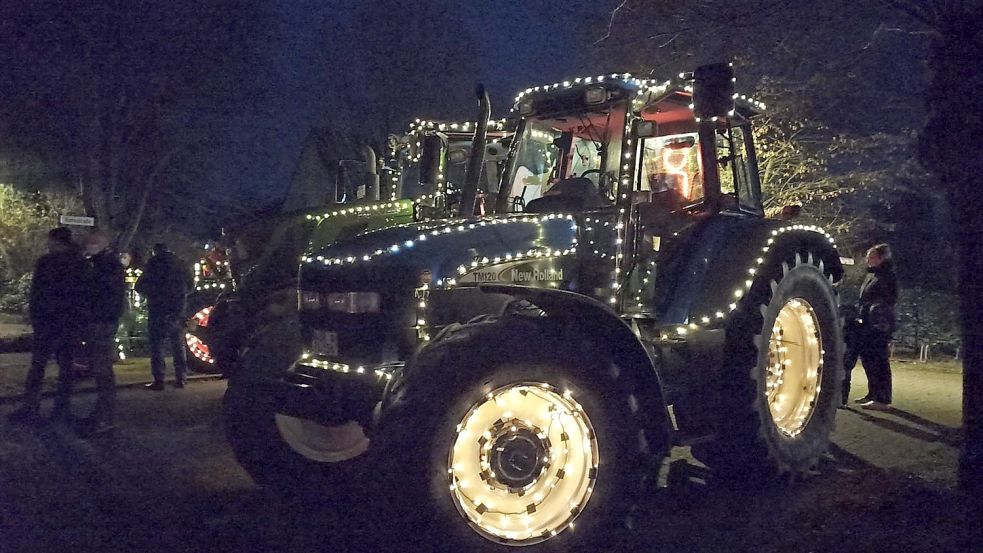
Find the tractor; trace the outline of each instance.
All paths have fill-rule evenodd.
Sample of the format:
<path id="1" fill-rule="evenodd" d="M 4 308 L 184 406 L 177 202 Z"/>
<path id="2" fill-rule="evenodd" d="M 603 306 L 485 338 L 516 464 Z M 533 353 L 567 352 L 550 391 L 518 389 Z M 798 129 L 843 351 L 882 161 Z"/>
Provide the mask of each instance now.
<path id="1" fill-rule="evenodd" d="M 336 203 L 266 214 L 230 233 L 229 245 L 233 282 L 195 282 L 204 292 L 222 292 L 213 302 L 198 302 L 189 321 L 186 337 L 192 363 L 202 371 L 201 364 L 219 365 L 219 371 L 227 375 L 235 366 L 239 353 L 252 331 L 296 308 L 297 261 L 310 244 L 320 247 L 371 230 L 412 222 L 414 218 L 446 216 L 459 196 L 465 164 L 469 158 L 476 123 L 416 119 L 405 134 L 388 137 L 389 155 L 380 163 L 371 147 L 362 147 L 362 160 L 343 160 L 339 163 L 335 197 Z M 505 158 L 502 141 L 510 136 L 503 121 L 487 121 L 484 172 L 493 178 L 497 175 L 497 163 Z"/>
<path id="2" fill-rule="evenodd" d="M 618 532 L 638 527 L 639 504 L 673 446 L 687 445 L 717 478 L 748 483 L 809 472 L 826 450 L 839 400 L 843 348 L 835 288 L 844 273 L 832 237 L 819 227 L 764 217 L 752 127 L 765 105 L 736 92 L 730 64 L 712 64 L 668 82 L 613 73 L 528 88 L 516 97 L 517 128 L 496 190 L 488 190 L 484 214 L 477 214 L 476 181 L 466 179 L 457 217 L 399 224 L 308 248 L 300 265 L 296 312 L 254 334 L 227 391 L 224 406 L 227 436 L 239 461 L 260 485 L 287 493 L 310 494 L 335 509 L 353 497 L 347 490 L 385 481 L 386 503 L 400 506 L 396 519 L 461 551 L 526 547 L 537 551 L 603 547 Z"/>

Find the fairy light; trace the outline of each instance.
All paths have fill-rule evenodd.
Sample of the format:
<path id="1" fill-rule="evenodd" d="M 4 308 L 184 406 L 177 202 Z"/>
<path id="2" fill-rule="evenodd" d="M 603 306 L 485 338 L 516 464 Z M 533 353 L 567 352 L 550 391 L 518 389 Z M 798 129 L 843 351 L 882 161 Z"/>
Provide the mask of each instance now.
<path id="1" fill-rule="evenodd" d="M 327 257 L 310 253 L 304 255 L 301 259 L 305 264 L 318 263 L 326 266 L 341 265 L 352 265 L 372 261 L 378 258 L 395 255 L 410 249 L 434 236 L 465 232 L 472 230 L 479 227 L 523 223 L 541 223 L 552 220 L 562 219 L 573 220 L 573 215 L 565 214 L 547 214 L 540 216 L 515 216 L 504 219 L 488 218 L 471 223 L 445 226 L 441 229 L 432 229 L 429 233 L 425 232 L 420 233 L 416 238 L 400 242 L 381 248 L 356 254 L 334 257 Z"/>
<path id="2" fill-rule="evenodd" d="M 835 246 L 835 240 L 827 231 L 817 225 L 795 224 L 774 229 L 770 232 L 765 244 L 761 249 L 761 255 L 754 260 L 754 264 L 746 270 L 747 274 L 755 275 L 760 272 L 760 267 L 765 264 L 768 258 L 768 254 L 778 241 L 780 236 L 789 232 L 810 232 L 819 234 L 830 244 Z M 696 315 L 693 319 L 699 323 L 694 322 L 689 324 L 690 329 L 697 329 L 714 325 L 726 319 L 728 315 L 736 310 L 739 306 L 738 302 L 746 296 L 754 284 L 754 280 L 748 279 L 733 291 L 732 295 L 737 301 L 728 304 L 726 309 L 718 309 L 714 311 L 713 316 L 707 315 Z M 685 332 L 675 332 L 676 337 L 684 335 L 687 328 L 679 327 L 675 330 L 681 329 Z M 662 334 L 663 340 L 672 338 L 671 332 Z"/>
<path id="3" fill-rule="evenodd" d="M 330 371 L 343 374 L 362 374 L 373 373 L 376 377 L 387 380 L 392 380 L 392 373 L 381 369 L 369 369 L 362 365 L 354 366 L 348 364 L 322 360 L 317 358 L 314 354 L 305 352 L 297 362 L 298 365 L 318 369 Z"/>
<path id="4" fill-rule="evenodd" d="M 198 337 L 190 333 L 185 333 L 185 342 L 190 352 L 198 359 L 208 364 L 214 364 L 215 360 L 210 353 L 210 349 L 207 344 Z"/>
<path id="5" fill-rule="evenodd" d="M 646 101 L 650 100 L 653 95 L 665 93 L 669 88 L 674 86 L 687 92 L 692 92 L 692 87 L 684 74 L 680 74 L 678 81 L 662 81 L 651 78 L 638 78 L 629 73 L 614 73 L 607 75 L 600 75 L 593 77 L 583 77 L 545 85 L 540 85 L 527 88 L 519 92 L 514 99 L 513 111 L 517 109 L 520 101 L 528 96 L 542 94 L 559 89 L 587 88 L 591 86 L 597 86 L 601 83 L 607 83 L 636 89 L 649 95 Z M 740 104 L 745 107 L 760 111 L 766 110 L 765 104 L 746 95 L 735 95 L 735 104 Z"/>
<path id="6" fill-rule="evenodd" d="M 409 200 L 397 200 L 388 202 L 357 206 L 347 207 L 316 215 L 312 214 L 307 214 L 305 219 L 315 221 L 319 223 L 324 220 L 340 216 L 357 215 L 366 215 L 381 211 L 394 213 L 405 210 L 410 209 L 413 202 Z"/>
<path id="7" fill-rule="evenodd" d="M 563 393 L 548 384 L 529 383 L 504 387 L 489 393 L 475 403 L 455 428 L 457 434 L 450 450 L 447 473 L 447 488 L 458 509 L 475 530 L 490 540 L 511 545 L 530 545 L 550 538 L 571 527 L 592 494 L 600 460 L 595 434 L 584 410 L 569 391 Z M 541 451 L 538 465 L 529 467 L 528 473 L 511 477 L 496 473 L 496 455 L 507 455 L 506 447 L 520 437 Z M 543 418 L 542 413 L 551 413 L 550 417 Z"/>

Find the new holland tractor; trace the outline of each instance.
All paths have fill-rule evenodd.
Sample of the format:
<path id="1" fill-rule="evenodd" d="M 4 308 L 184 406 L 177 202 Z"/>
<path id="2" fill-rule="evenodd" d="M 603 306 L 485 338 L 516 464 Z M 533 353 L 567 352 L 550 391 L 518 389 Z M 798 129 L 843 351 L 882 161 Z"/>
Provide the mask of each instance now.
<path id="1" fill-rule="evenodd" d="M 516 547 L 561 551 L 577 546 L 598 548 L 622 530 L 640 525 L 638 506 L 650 480 L 674 445 L 692 445 L 694 454 L 718 476 L 747 482 L 810 471 L 827 447 L 840 395 L 842 343 L 835 288 L 843 273 L 833 239 L 819 227 L 764 218 L 751 127 L 763 105 L 735 92 L 729 65 L 705 65 L 678 81 L 664 82 L 621 74 L 595 76 L 526 89 L 514 102 L 519 120 L 492 209 L 477 217 L 465 201 L 458 217 L 417 221 L 358 234 L 305 252 L 300 269 L 297 313 L 255 335 L 225 398 L 227 435 L 240 462 L 261 486 L 313 495 L 331 509 L 352 500 L 352 491 L 384 480 L 384 505 L 397 505 L 394 519 L 459 551 Z"/>

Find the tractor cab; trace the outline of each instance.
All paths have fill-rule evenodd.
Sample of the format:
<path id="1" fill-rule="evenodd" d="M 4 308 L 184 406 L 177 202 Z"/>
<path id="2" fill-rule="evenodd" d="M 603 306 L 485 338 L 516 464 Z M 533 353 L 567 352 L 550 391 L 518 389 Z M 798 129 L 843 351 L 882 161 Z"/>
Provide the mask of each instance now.
<path id="1" fill-rule="evenodd" d="M 404 135 L 389 135 L 389 155 L 383 166 L 382 184 L 385 191 L 381 197 L 394 201 L 402 199 L 412 200 L 417 206 L 417 218 L 438 218 L 450 215 L 459 201 L 464 182 L 467 165 L 472 155 L 472 142 L 475 130 L 475 123 L 422 120 L 416 119 Z M 478 186 L 480 193 L 479 209 L 484 210 L 484 199 L 491 188 L 489 184 L 498 182 L 501 165 L 506 156 L 511 133 L 505 120 L 488 121 L 485 145 L 484 158 L 481 179 Z"/>
<path id="2" fill-rule="evenodd" d="M 646 222 L 662 212 L 697 212 L 735 210 L 761 215 L 761 197 L 749 120 L 764 106 L 733 93 L 719 115 L 700 118 L 693 107 L 693 86 L 686 81 L 664 82 L 636 78 L 628 74 L 611 74 L 527 89 L 517 97 L 514 109 L 521 115 L 515 148 L 502 183 L 511 204 L 530 212 L 594 210 L 617 206 L 627 209 L 634 206 Z"/>

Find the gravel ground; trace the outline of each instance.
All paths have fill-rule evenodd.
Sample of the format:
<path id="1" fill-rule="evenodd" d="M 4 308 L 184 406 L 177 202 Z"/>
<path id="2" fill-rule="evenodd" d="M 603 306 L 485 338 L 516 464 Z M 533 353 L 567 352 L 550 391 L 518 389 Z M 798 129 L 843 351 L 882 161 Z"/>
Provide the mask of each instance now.
<path id="1" fill-rule="evenodd" d="M 233 458 L 223 438 L 220 408 L 225 381 L 208 381 L 158 393 L 134 389 L 119 392 L 120 427 L 114 434 L 91 440 L 78 439 L 68 428 L 23 429 L 0 422 L 0 552 L 202 551 L 257 552 L 360 551 L 431 551 L 438 540 L 379 517 L 374 498 L 353 496 L 337 502 L 308 505 L 286 503 L 259 491 Z M 896 412 L 840 411 L 830 457 L 808 478 L 757 489 L 708 485 L 702 468 L 690 462 L 686 448 L 676 448 L 668 477 L 644 505 L 638 540 L 629 544 L 612 532 L 610 551 L 663 550 L 672 551 L 747 552 L 966 552 L 983 551 L 982 513 L 976 498 L 964 498 L 954 491 L 960 402 L 958 372 L 898 364 L 896 371 Z M 427 509 L 426 505 L 399 505 L 398 483 L 388 484 L 386 499 L 401 508 Z M 75 403 L 77 413 L 86 411 L 94 396 L 82 394 Z M 861 371 L 855 377 L 857 396 L 866 390 Z M 12 410 L 12 405 L 0 405 L 0 416 Z"/>

